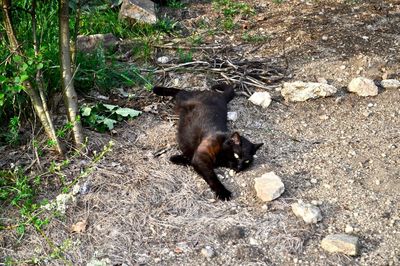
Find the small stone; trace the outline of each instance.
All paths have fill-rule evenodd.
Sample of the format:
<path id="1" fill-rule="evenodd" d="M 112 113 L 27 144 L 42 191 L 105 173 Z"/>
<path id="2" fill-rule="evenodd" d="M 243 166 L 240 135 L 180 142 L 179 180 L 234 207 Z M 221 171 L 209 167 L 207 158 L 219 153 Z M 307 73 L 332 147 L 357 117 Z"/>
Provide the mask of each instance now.
<path id="1" fill-rule="evenodd" d="M 358 254 L 359 250 L 359 244 L 358 237 L 352 236 L 345 234 L 333 234 L 325 237 L 321 242 L 321 247 L 325 250 L 329 252 L 334 252 L 345 253 L 343 254 L 354 256 Z"/>
<path id="2" fill-rule="evenodd" d="M 171 61 L 171 59 L 167 56 L 162 56 L 157 58 L 157 62 L 161 64 L 165 64 Z"/>
<path id="3" fill-rule="evenodd" d="M 368 103 L 367 107 L 368 106 L 370 108 L 374 106 L 374 104 L 372 103 Z"/>
<path id="4" fill-rule="evenodd" d="M 322 40 L 327 41 L 328 40 L 328 36 L 324 35 L 322 36 Z"/>
<path id="5" fill-rule="evenodd" d="M 315 98 L 331 96 L 337 92 L 337 88 L 331 85 L 323 83 L 318 83 L 310 82 L 308 83 L 300 81 L 294 82 L 285 82 L 281 91 L 281 95 L 285 98 L 286 101 L 298 102 L 305 101 L 309 99 L 313 99 Z"/>
<path id="6" fill-rule="evenodd" d="M 348 91 L 353 92 L 360 96 L 366 97 L 367 96 L 376 96 L 378 93 L 378 88 L 375 84 L 373 80 L 362 77 L 359 77 L 354 79 L 349 83 L 348 87 Z"/>
<path id="7" fill-rule="evenodd" d="M 227 119 L 230 121 L 236 121 L 238 117 L 238 116 L 237 112 L 233 112 L 235 111 L 231 112 L 227 112 Z"/>
<path id="8" fill-rule="evenodd" d="M 354 230 L 354 228 L 349 224 L 347 224 L 345 228 L 345 233 L 349 234 L 353 232 Z"/>
<path id="9" fill-rule="evenodd" d="M 304 203 L 303 202 L 300 202 L 292 204 L 292 210 L 294 214 L 298 217 L 300 217 L 308 224 L 312 223 L 316 223 L 322 220 L 322 216 L 321 212 L 319 208 L 313 205 Z"/>
<path id="10" fill-rule="evenodd" d="M 266 201 L 271 201 L 277 198 L 283 193 L 285 189 L 284 185 L 279 177 L 273 172 L 271 172 L 264 174 L 259 178 L 255 178 L 255 182 L 254 186 L 257 193 L 257 196 L 262 200 L 268 202 Z"/>
<path id="11" fill-rule="evenodd" d="M 342 70 L 343 70 L 347 67 L 345 65 L 341 65 L 340 68 Z"/>
<path id="12" fill-rule="evenodd" d="M 249 241 L 250 245 L 258 245 L 258 241 L 255 239 L 251 237 L 250 236 Z"/>
<path id="13" fill-rule="evenodd" d="M 316 184 L 318 182 L 317 179 L 313 178 L 309 181 L 313 184 Z"/>
<path id="14" fill-rule="evenodd" d="M 270 94 L 267 92 L 255 92 L 248 100 L 254 104 L 257 105 L 264 107 L 262 108 L 267 108 L 271 103 L 272 100 Z"/>
<path id="15" fill-rule="evenodd" d="M 209 246 L 205 246 L 205 247 L 201 249 L 201 253 L 204 257 L 208 258 L 211 258 L 215 256 L 215 252 L 212 247 Z"/>
<path id="16" fill-rule="evenodd" d="M 395 79 L 385 79 L 381 81 L 381 86 L 386 89 L 395 89 L 400 88 L 400 81 Z"/>

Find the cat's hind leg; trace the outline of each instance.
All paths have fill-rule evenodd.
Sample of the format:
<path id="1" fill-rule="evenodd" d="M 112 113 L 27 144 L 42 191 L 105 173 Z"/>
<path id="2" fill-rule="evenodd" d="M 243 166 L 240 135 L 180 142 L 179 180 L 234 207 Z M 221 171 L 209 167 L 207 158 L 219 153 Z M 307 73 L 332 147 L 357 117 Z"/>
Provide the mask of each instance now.
<path id="1" fill-rule="evenodd" d="M 182 165 L 187 166 L 191 164 L 191 160 L 186 157 L 186 156 L 180 154 L 178 155 L 174 155 L 170 157 L 170 161 L 175 164 L 180 165 Z"/>

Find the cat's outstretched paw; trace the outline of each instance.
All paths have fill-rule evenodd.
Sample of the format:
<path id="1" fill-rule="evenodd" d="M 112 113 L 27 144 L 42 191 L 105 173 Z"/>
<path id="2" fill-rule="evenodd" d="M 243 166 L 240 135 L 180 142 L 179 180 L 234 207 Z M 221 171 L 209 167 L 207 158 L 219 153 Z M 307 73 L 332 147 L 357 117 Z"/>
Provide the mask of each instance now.
<path id="1" fill-rule="evenodd" d="M 225 189 L 222 189 L 216 192 L 217 198 L 224 201 L 229 201 L 232 197 L 232 193 L 228 190 L 224 188 Z"/>

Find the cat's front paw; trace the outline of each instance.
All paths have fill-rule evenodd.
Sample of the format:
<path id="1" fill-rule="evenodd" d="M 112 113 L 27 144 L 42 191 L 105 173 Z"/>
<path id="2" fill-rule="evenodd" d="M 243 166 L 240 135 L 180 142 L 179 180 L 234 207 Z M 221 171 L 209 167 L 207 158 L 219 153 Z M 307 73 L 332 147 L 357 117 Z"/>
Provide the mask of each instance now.
<path id="1" fill-rule="evenodd" d="M 228 190 L 224 188 L 216 192 L 217 198 L 221 200 L 226 201 L 230 200 L 232 196 L 232 193 Z"/>

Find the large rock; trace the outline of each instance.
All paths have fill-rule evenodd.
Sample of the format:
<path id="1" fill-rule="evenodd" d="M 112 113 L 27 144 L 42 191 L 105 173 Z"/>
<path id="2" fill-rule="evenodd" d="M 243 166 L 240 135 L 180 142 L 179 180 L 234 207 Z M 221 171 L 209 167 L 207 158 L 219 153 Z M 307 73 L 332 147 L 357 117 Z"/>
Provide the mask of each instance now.
<path id="1" fill-rule="evenodd" d="M 345 253 L 343 254 L 354 256 L 358 254 L 359 250 L 359 242 L 357 237 L 348 235 L 346 234 L 334 234 L 326 236 L 321 243 L 321 247 L 325 250 L 329 252 L 334 252 Z"/>
<path id="2" fill-rule="evenodd" d="M 353 92 L 360 96 L 366 97 L 367 96 L 376 96 L 378 93 L 378 88 L 375 84 L 373 80 L 366 78 L 362 77 L 358 77 L 350 81 L 348 87 L 348 91 Z"/>
<path id="3" fill-rule="evenodd" d="M 135 22 L 137 21 L 152 24 L 156 23 L 157 19 L 155 12 L 155 3 L 149 0 L 124 0 L 119 13 L 119 18 L 122 19 L 126 19 Z"/>
<path id="4" fill-rule="evenodd" d="M 307 204 L 302 202 L 298 202 L 291 205 L 292 210 L 296 216 L 300 217 L 308 224 L 312 223 L 316 223 L 322 220 L 322 215 L 320 210 L 318 207 L 311 204 Z"/>
<path id="5" fill-rule="evenodd" d="M 91 52 L 95 51 L 98 47 L 101 47 L 107 50 L 111 50 L 115 48 L 117 46 L 119 39 L 110 33 L 107 34 L 96 34 L 90 35 L 84 36 L 86 35 L 81 35 L 77 36 L 77 40 L 76 47 L 77 45 L 77 50 L 83 52 Z"/>
<path id="6" fill-rule="evenodd" d="M 285 82 L 281 91 L 281 95 L 285 98 L 286 101 L 298 102 L 305 101 L 309 99 L 313 99 L 315 98 L 331 96 L 337 92 L 337 88 L 331 85 L 323 83 L 318 83 L 310 82 L 308 83 L 300 81 L 294 82 Z"/>
<path id="7" fill-rule="evenodd" d="M 257 193 L 257 195 L 261 200 L 266 201 L 271 201 L 277 198 L 283 193 L 285 188 L 284 185 L 279 177 L 273 172 L 271 172 L 264 174 L 259 178 L 255 178 L 255 184 L 254 186 Z"/>
<path id="8" fill-rule="evenodd" d="M 270 94 L 267 92 L 255 92 L 249 99 L 249 101 L 256 105 L 262 106 L 263 108 L 267 108 L 271 103 L 272 100 Z"/>
<path id="9" fill-rule="evenodd" d="M 386 79 L 381 81 L 381 86 L 386 89 L 395 89 L 400 88 L 400 81 L 395 79 Z"/>

